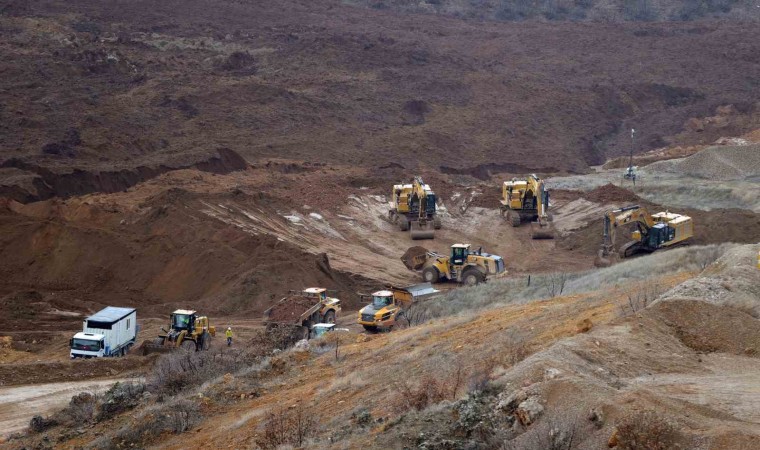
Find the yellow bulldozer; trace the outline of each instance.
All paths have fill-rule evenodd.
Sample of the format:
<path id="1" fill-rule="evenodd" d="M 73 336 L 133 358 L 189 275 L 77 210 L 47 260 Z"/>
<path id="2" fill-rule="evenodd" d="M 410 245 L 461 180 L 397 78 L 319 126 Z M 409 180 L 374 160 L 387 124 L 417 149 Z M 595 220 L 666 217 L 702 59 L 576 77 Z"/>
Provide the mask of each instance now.
<path id="1" fill-rule="evenodd" d="M 646 208 L 636 205 L 632 205 L 623 208 L 612 210 L 606 213 L 604 218 L 603 241 L 595 262 L 596 267 L 607 267 L 617 258 L 625 258 L 641 252 L 651 253 L 659 249 L 681 244 L 693 236 L 694 232 L 692 219 L 688 216 L 667 212 L 661 212 L 651 215 Z M 627 226 L 634 228 L 631 235 L 631 240 L 622 245 L 619 249 L 615 250 L 615 241 L 618 227 L 625 227 Z"/>
<path id="2" fill-rule="evenodd" d="M 416 176 L 411 184 L 398 184 L 393 186 L 389 212 L 389 220 L 393 223 L 398 225 L 401 231 L 411 230 L 411 236 L 414 240 L 435 238 L 434 231 L 442 227 L 441 218 L 437 215 L 436 194 L 430 189 L 429 185 L 425 184 L 421 177 Z"/>
<path id="3" fill-rule="evenodd" d="M 377 291 L 366 297 L 370 297 L 370 303 L 359 311 L 358 318 L 358 323 L 363 326 L 365 330 L 372 332 L 383 330 L 388 330 L 409 325 L 411 319 L 407 314 L 412 304 L 440 293 L 429 282 L 405 287 L 395 287 L 391 286 L 384 290 Z"/>
<path id="4" fill-rule="evenodd" d="M 517 227 L 524 222 L 531 222 L 532 239 L 554 239 L 554 230 L 551 224 L 552 217 L 549 213 L 549 191 L 545 189 L 544 181 L 534 174 L 523 180 L 513 179 L 512 181 L 504 182 L 502 186 L 501 211 L 502 215 L 510 222 L 513 227 Z"/>
<path id="5" fill-rule="evenodd" d="M 211 337 L 215 335 L 216 331 L 215 327 L 209 324 L 209 318 L 206 316 L 199 316 L 196 311 L 179 309 L 173 312 L 170 316 L 170 323 L 168 331 L 162 328 L 164 334 L 160 334 L 154 342 L 154 348 L 163 349 L 167 349 L 180 348 L 192 351 L 204 350 L 208 350 L 211 342 Z"/>
<path id="6" fill-rule="evenodd" d="M 473 251 L 470 244 L 453 244 L 451 248 L 451 255 L 442 255 L 418 246 L 409 248 L 401 259 L 409 270 L 421 272 L 423 281 L 430 283 L 445 281 L 457 282 L 469 286 L 473 286 L 485 281 L 489 275 L 497 275 L 505 272 L 505 261 L 499 256 L 483 252 L 482 248 Z"/>

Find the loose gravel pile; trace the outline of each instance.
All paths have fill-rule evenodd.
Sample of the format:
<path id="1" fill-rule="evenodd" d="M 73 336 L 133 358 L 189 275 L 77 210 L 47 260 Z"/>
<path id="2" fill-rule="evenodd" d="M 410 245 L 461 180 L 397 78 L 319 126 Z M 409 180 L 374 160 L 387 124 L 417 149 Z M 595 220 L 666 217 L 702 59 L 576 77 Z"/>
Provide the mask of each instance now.
<path id="1" fill-rule="evenodd" d="M 658 162 L 649 166 L 650 170 L 676 173 L 701 178 L 717 180 L 734 180 L 760 176 L 760 144 L 740 146 L 727 146 L 711 147 L 684 159 Z"/>

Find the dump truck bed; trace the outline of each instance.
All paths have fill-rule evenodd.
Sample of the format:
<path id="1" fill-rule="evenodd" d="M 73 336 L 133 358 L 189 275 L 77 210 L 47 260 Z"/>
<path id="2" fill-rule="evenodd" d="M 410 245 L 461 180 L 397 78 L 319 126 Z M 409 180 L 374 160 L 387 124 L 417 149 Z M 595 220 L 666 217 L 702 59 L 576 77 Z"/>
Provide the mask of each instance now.
<path id="1" fill-rule="evenodd" d="M 301 324 L 304 319 L 310 316 L 320 309 L 321 303 L 318 299 L 297 295 L 290 295 L 282 299 L 264 312 L 264 319 L 265 323 Z"/>

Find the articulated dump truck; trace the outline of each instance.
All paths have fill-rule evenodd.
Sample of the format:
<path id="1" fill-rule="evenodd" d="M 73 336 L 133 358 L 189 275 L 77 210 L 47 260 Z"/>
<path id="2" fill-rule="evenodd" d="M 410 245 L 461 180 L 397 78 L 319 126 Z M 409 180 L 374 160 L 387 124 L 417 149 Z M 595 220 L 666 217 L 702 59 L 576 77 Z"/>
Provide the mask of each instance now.
<path id="1" fill-rule="evenodd" d="M 308 288 L 298 292 L 293 292 L 280 300 L 264 312 L 264 321 L 267 331 L 286 328 L 292 335 L 293 340 L 309 339 L 314 325 L 323 323 L 334 324 L 341 309 L 339 299 L 328 297 L 326 288 Z"/>
<path id="2" fill-rule="evenodd" d="M 431 298 L 440 293 L 428 282 L 405 287 L 395 287 L 391 286 L 386 289 L 374 292 L 369 297 L 370 303 L 359 311 L 358 321 L 367 331 L 374 332 L 381 330 L 390 330 L 394 328 L 408 326 L 411 319 L 408 314 L 411 305 L 421 300 Z"/>

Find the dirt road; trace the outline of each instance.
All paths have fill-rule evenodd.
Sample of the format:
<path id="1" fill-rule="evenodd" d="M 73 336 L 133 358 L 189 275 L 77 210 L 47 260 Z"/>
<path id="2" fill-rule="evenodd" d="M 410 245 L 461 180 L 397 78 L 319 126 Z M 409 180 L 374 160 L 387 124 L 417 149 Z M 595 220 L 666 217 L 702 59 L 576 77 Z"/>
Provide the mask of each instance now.
<path id="1" fill-rule="evenodd" d="M 86 392 L 101 393 L 110 388 L 114 383 L 126 379 L 108 379 L 106 380 L 93 380 L 77 382 L 68 382 L 8 387 L 0 388 L 0 436 L 5 436 L 23 430 L 28 424 L 30 419 L 35 415 L 46 415 L 65 406 L 73 396 L 80 392 Z"/>

